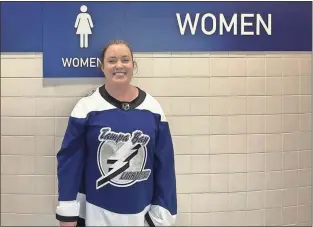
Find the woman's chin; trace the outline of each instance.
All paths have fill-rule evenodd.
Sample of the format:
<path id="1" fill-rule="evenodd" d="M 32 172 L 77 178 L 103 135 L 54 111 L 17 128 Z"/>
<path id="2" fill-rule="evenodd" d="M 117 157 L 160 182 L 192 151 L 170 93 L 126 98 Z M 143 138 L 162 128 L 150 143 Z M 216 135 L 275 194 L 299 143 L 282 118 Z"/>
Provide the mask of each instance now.
<path id="1" fill-rule="evenodd" d="M 114 76 L 112 77 L 112 81 L 116 83 L 128 83 L 129 81 L 128 77 L 125 75 L 121 76 Z"/>

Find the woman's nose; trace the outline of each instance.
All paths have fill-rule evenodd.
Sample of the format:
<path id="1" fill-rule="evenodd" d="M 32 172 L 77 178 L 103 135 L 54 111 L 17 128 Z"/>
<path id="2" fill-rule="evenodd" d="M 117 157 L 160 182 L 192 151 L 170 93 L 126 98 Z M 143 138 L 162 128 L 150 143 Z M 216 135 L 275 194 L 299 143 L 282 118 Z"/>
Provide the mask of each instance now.
<path id="1" fill-rule="evenodd" d="M 117 61 L 116 66 L 118 68 L 122 67 L 122 63 L 119 59 L 119 61 Z"/>

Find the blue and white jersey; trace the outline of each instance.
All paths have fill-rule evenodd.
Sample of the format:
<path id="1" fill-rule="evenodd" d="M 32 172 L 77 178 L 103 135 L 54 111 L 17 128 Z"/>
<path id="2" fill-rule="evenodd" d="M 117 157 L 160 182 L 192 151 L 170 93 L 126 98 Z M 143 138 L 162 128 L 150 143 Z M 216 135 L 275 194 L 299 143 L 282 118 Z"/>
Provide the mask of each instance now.
<path id="1" fill-rule="evenodd" d="M 86 226 L 113 226 L 117 225 L 142 226 L 146 225 L 153 226 L 170 226 L 174 224 L 177 212 L 177 203 L 175 169 L 173 145 L 169 126 L 161 106 L 152 96 L 140 89 L 138 97 L 130 103 L 123 103 L 110 96 L 103 85 L 87 96 L 79 100 L 71 114 L 61 147 L 57 155 L 58 165 L 57 169 L 59 198 L 59 203 L 56 210 L 56 218 L 61 221 L 75 221 L 79 218 L 85 222 Z"/>

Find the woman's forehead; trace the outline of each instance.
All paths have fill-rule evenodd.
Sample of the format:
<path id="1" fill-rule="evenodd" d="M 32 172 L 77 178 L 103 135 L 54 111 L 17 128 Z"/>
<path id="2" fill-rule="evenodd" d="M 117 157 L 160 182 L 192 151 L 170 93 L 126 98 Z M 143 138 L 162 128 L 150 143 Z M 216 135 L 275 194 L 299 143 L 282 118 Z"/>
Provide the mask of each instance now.
<path id="1" fill-rule="evenodd" d="M 112 44 L 114 45 L 110 45 L 107 50 L 107 53 L 111 55 L 111 54 L 126 55 L 130 56 L 131 54 L 130 50 L 129 49 L 126 45 L 122 44 Z"/>

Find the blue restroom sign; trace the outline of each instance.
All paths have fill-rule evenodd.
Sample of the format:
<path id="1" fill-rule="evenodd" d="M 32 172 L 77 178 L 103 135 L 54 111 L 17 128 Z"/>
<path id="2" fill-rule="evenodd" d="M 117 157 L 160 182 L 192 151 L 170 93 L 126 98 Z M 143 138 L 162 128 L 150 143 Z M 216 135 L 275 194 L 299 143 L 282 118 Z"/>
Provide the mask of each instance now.
<path id="1" fill-rule="evenodd" d="M 175 52 L 244 51 L 312 51 L 312 2 L 179 2 L 88 2 L 12 2 L 2 3 L 2 18 L 1 50 L 7 52 L 43 52 L 43 77 L 102 77 L 100 66 L 100 53 L 105 44 L 111 39 L 122 39 L 128 41 L 132 47 L 134 52 Z M 25 27 L 26 23 L 32 33 L 28 34 Z M 13 32 L 8 28 L 12 27 L 16 30 Z"/>

